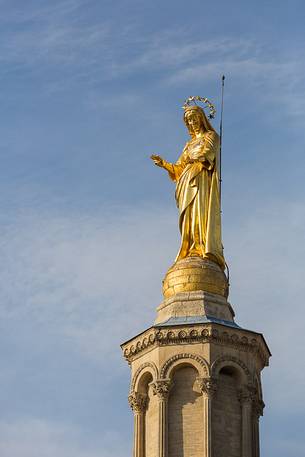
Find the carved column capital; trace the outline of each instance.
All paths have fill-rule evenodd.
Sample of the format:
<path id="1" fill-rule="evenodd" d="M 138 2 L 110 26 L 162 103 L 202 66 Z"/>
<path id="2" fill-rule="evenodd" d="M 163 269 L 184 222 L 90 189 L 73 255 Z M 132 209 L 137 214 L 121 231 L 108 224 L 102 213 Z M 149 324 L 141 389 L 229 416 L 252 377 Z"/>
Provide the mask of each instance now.
<path id="1" fill-rule="evenodd" d="M 261 415 L 262 417 L 263 415 L 263 410 L 265 406 L 264 402 L 261 400 L 255 400 L 253 404 L 252 413 L 253 413 L 253 417 L 258 421 Z"/>
<path id="2" fill-rule="evenodd" d="M 247 404 L 252 405 L 255 401 L 257 397 L 257 392 L 256 388 L 250 385 L 243 387 L 239 392 L 238 397 L 241 404 Z"/>
<path id="3" fill-rule="evenodd" d="M 197 378 L 196 383 L 196 387 L 198 388 L 199 392 L 205 395 L 209 398 L 213 398 L 217 390 L 217 380 L 213 378 Z"/>
<path id="4" fill-rule="evenodd" d="M 168 397 L 169 392 L 173 384 L 172 384 L 171 380 L 167 379 L 161 379 L 154 381 L 151 385 L 153 390 L 153 394 L 158 396 L 161 400 L 166 400 Z"/>
<path id="5" fill-rule="evenodd" d="M 146 394 L 141 393 L 137 392 L 131 392 L 129 396 L 128 397 L 128 401 L 134 413 L 144 413 L 147 407 L 147 402 L 148 398 Z"/>

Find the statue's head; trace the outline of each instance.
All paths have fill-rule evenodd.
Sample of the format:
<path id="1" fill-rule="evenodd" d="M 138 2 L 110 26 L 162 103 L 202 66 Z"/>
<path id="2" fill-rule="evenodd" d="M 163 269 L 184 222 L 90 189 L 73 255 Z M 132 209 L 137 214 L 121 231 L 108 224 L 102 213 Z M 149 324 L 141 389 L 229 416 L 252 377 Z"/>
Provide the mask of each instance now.
<path id="1" fill-rule="evenodd" d="M 198 106 L 194 105 L 196 106 L 190 106 L 185 108 L 184 117 L 184 121 L 186 125 L 191 136 L 194 136 L 195 134 L 200 132 L 201 130 L 205 130 L 204 125 L 203 119 L 204 113 L 202 109 Z"/>
<path id="2" fill-rule="evenodd" d="M 197 105 L 187 106 L 184 109 L 184 121 L 187 127 L 189 132 L 192 137 L 199 133 L 201 131 L 205 132 L 213 129 L 205 114 L 203 109 Z"/>
<path id="3" fill-rule="evenodd" d="M 184 121 L 188 129 L 191 136 L 193 137 L 197 134 L 201 132 L 212 131 L 216 132 L 207 117 L 204 111 L 196 102 L 203 103 L 205 104 L 205 108 L 209 109 L 209 118 L 211 119 L 215 117 L 216 110 L 213 104 L 206 98 L 199 96 L 190 96 L 185 101 L 183 106 L 184 112 Z"/>

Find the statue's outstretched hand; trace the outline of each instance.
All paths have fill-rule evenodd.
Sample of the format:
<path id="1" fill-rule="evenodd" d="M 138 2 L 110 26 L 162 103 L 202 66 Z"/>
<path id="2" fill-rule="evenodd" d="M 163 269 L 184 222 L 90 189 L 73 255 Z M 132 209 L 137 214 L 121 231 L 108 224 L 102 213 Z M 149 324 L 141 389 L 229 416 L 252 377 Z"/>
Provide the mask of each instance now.
<path id="1" fill-rule="evenodd" d="M 150 158 L 154 161 L 155 165 L 156 165 L 160 167 L 164 167 L 165 163 L 164 159 L 163 159 L 158 155 L 151 155 L 152 156 Z"/>

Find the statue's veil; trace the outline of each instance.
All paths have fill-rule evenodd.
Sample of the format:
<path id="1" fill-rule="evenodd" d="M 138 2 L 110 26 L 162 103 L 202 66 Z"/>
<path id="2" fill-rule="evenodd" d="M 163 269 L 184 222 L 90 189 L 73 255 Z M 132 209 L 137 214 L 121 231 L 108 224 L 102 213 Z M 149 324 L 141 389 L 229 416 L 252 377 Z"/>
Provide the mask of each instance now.
<path id="1" fill-rule="evenodd" d="M 214 133 L 213 137 L 214 141 L 217 145 L 215 149 L 215 155 L 216 159 L 215 164 L 215 170 L 219 178 L 220 167 L 220 163 L 219 148 L 220 138 L 218 134 L 207 117 L 204 111 L 200 106 L 196 105 L 191 105 L 193 106 L 186 106 L 184 109 L 184 121 L 192 138 L 194 137 L 194 135 L 189 126 L 186 118 L 186 114 L 191 111 L 195 111 L 200 117 L 205 130 L 205 131 Z"/>

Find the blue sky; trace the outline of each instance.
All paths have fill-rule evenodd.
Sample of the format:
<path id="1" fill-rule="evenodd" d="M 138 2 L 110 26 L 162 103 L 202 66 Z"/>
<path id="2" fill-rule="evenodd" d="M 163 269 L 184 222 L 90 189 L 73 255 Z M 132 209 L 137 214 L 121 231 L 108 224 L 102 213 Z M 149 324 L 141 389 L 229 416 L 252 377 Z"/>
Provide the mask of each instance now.
<path id="1" fill-rule="evenodd" d="M 231 300 L 239 324 L 264 333 L 274 357 L 263 375 L 266 410 L 261 423 L 262 457 L 300 457 L 305 446 L 302 424 L 305 420 L 304 377 L 304 257 L 305 197 L 304 184 L 305 60 L 304 1 L 191 1 L 21 0 L 0 0 L 0 100 L 2 113 L 0 127 L 0 229 L 1 261 L 0 268 L 0 405 L 0 454 L 4 457 L 101 457 L 132 455 L 132 415 L 128 405 L 129 369 L 121 355 L 119 344 L 152 324 L 161 296 L 161 279 L 176 255 L 179 242 L 173 184 L 148 159 L 155 152 L 174 162 L 187 138 L 180 109 L 186 96 L 199 94 L 213 100 L 219 109 L 221 74 L 226 74 L 223 163 L 223 234 L 226 257 L 231 269 Z"/>

